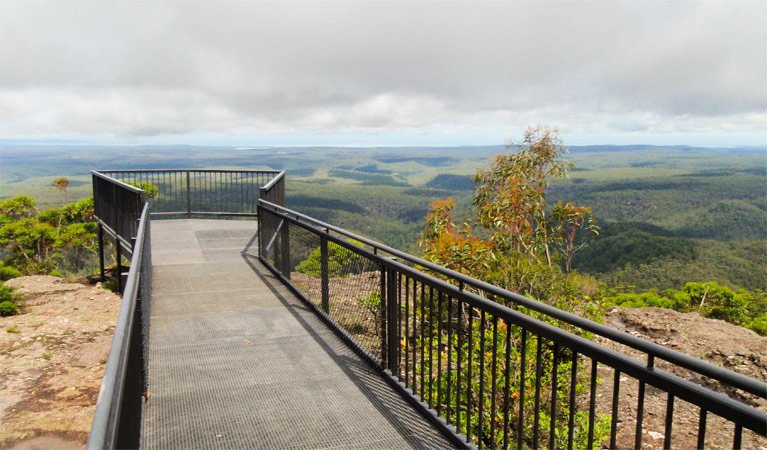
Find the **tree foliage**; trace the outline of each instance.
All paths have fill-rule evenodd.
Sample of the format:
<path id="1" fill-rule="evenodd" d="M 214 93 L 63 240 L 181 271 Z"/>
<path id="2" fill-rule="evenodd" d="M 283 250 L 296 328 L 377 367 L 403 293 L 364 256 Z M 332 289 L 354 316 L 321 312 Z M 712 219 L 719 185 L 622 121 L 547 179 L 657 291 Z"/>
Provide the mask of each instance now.
<path id="1" fill-rule="evenodd" d="M 93 221 L 93 197 L 39 213 L 35 210 L 36 201 L 30 197 L 20 196 L 3 201 L 0 205 L 0 244 L 7 254 L 4 265 L 14 268 L 24 274 L 57 274 L 59 270 L 77 275 L 88 268 L 88 263 L 93 261 L 96 248 L 96 225 Z"/>
<path id="2" fill-rule="evenodd" d="M 510 153 L 496 156 L 487 170 L 480 169 L 472 179 L 475 183 L 473 203 L 476 219 L 473 225 L 469 220 L 459 227 L 452 221 L 456 205 L 451 197 L 431 203 L 420 242 L 427 260 L 501 287 L 524 294 L 563 309 L 596 318 L 598 310 L 585 293 L 577 274 L 568 274 L 573 255 L 585 245 L 585 238 L 598 230 L 588 208 L 560 202 L 550 209 L 545 201 L 550 178 L 563 177 L 573 165 L 561 158 L 564 151 L 555 130 L 537 127 L 526 130 L 522 143 L 509 145 Z M 569 363 L 560 355 L 556 356 L 545 344 L 541 359 L 540 383 L 545 386 L 551 381 L 554 358 L 558 358 L 559 368 Z M 474 343 L 495 338 L 490 331 L 471 322 L 456 324 L 456 334 L 467 334 Z M 510 353 L 512 361 L 518 361 L 524 350 L 519 347 L 521 329 L 514 327 L 511 341 L 515 343 L 501 351 Z M 586 446 L 585 422 L 588 418 L 576 414 L 576 442 L 579 447 Z M 493 416 L 473 425 L 485 430 L 483 444 L 494 447 L 500 443 L 486 441 L 490 429 L 499 425 Z M 528 420 L 518 433 L 527 446 L 535 440 L 532 423 Z M 610 417 L 599 417 L 595 429 L 597 442 L 604 437 Z M 521 383 L 530 384 L 534 377 L 522 380 L 517 377 L 509 381 L 515 391 Z M 552 318 L 512 305 L 506 305 L 518 308 L 539 319 L 552 322 Z M 492 360 L 494 356 L 489 354 L 479 356 L 475 370 L 482 371 L 481 360 Z M 472 390 L 490 389 L 481 382 L 472 385 Z M 466 376 L 450 369 L 446 378 Z M 553 419 L 541 408 L 542 423 Z M 549 398 L 564 395 L 563 391 L 545 393 Z M 584 382 L 578 381 L 575 390 L 585 390 Z M 516 403 L 515 399 L 502 397 L 501 402 Z M 564 260 L 564 272 L 559 262 L 559 254 Z M 454 399 L 439 399 L 443 403 L 451 403 Z M 557 423 L 562 424 L 568 422 L 558 416 Z M 535 407 L 531 404 L 525 404 L 525 409 Z M 559 413 L 568 414 L 564 406 Z M 438 357 L 445 359 L 440 348 Z M 559 405 L 567 404 L 561 397 Z M 566 436 L 562 429 L 558 436 Z M 556 376 L 563 377 L 564 370 Z"/>
<path id="3" fill-rule="evenodd" d="M 569 272 L 573 255 L 585 245 L 585 238 L 598 230 L 588 208 L 559 203 L 549 210 L 546 201 L 546 191 L 551 177 L 565 177 L 572 164 L 561 158 L 565 151 L 555 131 L 542 127 L 530 127 L 525 133 L 521 143 L 509 145 L 510 153 L 496 156 L 488 169 L 480 169 L 472 180 L 476 183 L 473 202 L 476 215 L 476 226 L 467 221 L 460 229 L 452 222 L 456 203 L 450 198 L 433 202 L 426 218 L 426 224 L 419 243 L 423 246 L 426 259 L 510 290 L 554 304 L 564 296 L 576 294 L 578 289 L 561 271 L 557 258 L 558 252 L 564 258 L 564 270 Z"/>

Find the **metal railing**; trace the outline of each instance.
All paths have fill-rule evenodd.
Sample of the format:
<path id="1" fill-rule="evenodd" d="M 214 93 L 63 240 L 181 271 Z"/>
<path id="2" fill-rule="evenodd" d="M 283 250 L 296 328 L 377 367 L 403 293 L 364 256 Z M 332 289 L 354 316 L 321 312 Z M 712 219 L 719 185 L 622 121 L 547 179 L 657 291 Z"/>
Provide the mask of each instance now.
<path id="1" fill-rule="evenodd" d="M 460 434 L 455 443 L 480 447 L 587 448 L 605 444 L 610 448 L 640 447 L 651 438 L 653 446 L 671 447 L 672 436 L 677 446 L 692 448 L 730 446 L 734 448 L 764 446 L 767 429 L 767 413 L 751 405 L 765 403 L 767 384 L 471 278 L 263 200 L 258 207 L 260 260 L 323 317 L 334 329 L 436 424 Z M 693 435 L 674 433 L 674 427 L 694 416 L 697 425 Z M 626 352 L 618 352 L 593 341 L 592 334 L 626 346 Z M 647 396 L 664 398 L 663 412 L 645 411 Z M 729 442 L 721 442 L 723 431 L 729 436 Z"/>
<path id="2" fill-rule="evenodd" d="M 150 184 L 158 190 L 152 201 L 152 216 L 256 216 L 256 205 L 260 195 L 271 195 L 271 201 L 281 205 L 280 198 L 284 203 L 284 172 L 278 171 L 228 170 L 197 170 L 174 169 L 170 170 L 105 170 L 98 173 L 124 182 L 139 185 Z M 263 188 L 268 186 L 268 190 L 264 192 Z M 276 197 L 280 191 L 282 197 Z"/>
<path id="3" fill-rule="evenodd" d="M 114 240 L 117 251 L 118 280 L 122 280 L 120 259 L 123 250 L 132 256 L 126 282 L 120 285 L 122 300 L 95 412 L 87 447 L 91 449 L 114 448 L 138 448 L 140 444 L 141 418 L 147 391 L 147 348 L 152 270 L 149 211 L 150 206 L 143 191 L 102 174 L 93 172 L 95 215 L 99 225 L 99 243 L 103 278 L 103 240 L 104 232 Z"/>

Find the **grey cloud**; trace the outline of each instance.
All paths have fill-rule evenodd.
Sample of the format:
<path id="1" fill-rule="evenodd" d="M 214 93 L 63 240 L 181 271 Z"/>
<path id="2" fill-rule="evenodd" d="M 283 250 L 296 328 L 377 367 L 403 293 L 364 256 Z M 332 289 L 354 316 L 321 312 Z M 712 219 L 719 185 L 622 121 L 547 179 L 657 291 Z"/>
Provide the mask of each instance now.
<path id="1" fill-rule="evenodd" d="M 619 2 L 597 1 L 491 3 L 353 2 L 45 2 L 5 0 L 0 7 L 0 132 L 7 135 L 74 130 L 83 134 L 129 135 L 203 132 L 353 130 L 397 128 L 474 127 L 533 120 L 575 127 L 601 127 L 605 131 L 655 129 L 665 120 L 688 130 L 696 120 L 711 126 L 746 128 L 767 118 L 767 33 L 762 26 L 767 10 L 764 2 Z"/>

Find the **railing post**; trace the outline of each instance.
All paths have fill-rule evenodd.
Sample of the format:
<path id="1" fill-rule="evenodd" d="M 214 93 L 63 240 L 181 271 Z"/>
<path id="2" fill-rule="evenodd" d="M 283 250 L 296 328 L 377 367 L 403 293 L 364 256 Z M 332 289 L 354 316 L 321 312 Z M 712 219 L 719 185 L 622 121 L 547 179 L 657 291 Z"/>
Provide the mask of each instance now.
<path id="1" fill-rule="evenodd" d="M 388 367 L 394 376 L 398 374 L 398 364 L 399 360 L 398 355 L 400 338 L 399 337 L 398 317 L 399 313 L 398 308 L 398 297 L 396 278 L 396 272 L 392 267 L 387 270 L 387 311 L 388 363 Z"/>
<path id="2" fill-rule="evenodd" d="M 258 255 L 263 256 L 264 254 L 262 244 L 263 217 L 263 216 L 259 210 L 258 204 L 256 208 L 257 217 L 256 215 L 257 227 L 257 235 Z"/>
<path id="3" fill-rule="evenodd" d="M 324 235 L 320 235 L 321 263 L 321 306 L 323 311 L 329 314 L 329 263 L 328 240 Z"/>
<path id="4" fill-rule="evenodd" d="M 118 290 L 122 295 L 123 291 L 122 272 L 121 249 L 121 244 L 119 238 L 115 238 L 116 258 L 116 274 L 118 285 Z"/>
<path id="5" fill-rule="evenodd" d="M 379 313 L 380 321 L 381 347 L 381 363 L 384 368 L 388 368 L 388 348 L 389 346 L 387 338 L 387 319 L 386 315 L 388 310 L 387 305 L 387 271 L 385 266 L 381 263 L 380 270 L 380 309 Z"/>
<path id="6" fill-rule="evenodd" d="M 289 232 L 290 228 L 290 223 L 285 219 L 282 226 L 281 231 L 281 270 L 284 276 L 290 281 L 290 273 L 292 268 L 290 261 L 290 236 Z"/>
<path id="7" fill-rule="evenodd" d="M 97 233 L 99 258 L 100 270 L 100 281 L 103 282 L 105 281 L 105 269 L 104 246 L 104 242 L 103 227 L 101 221 L 97 221 Z"/>
<path id="8" fill-rule="evenodd" d="M 187 217 L 191 219 L 191 197 L 190 176 L 190 172 L 188 169 L 186 172 L 186 183 L 187 205 Z"/>

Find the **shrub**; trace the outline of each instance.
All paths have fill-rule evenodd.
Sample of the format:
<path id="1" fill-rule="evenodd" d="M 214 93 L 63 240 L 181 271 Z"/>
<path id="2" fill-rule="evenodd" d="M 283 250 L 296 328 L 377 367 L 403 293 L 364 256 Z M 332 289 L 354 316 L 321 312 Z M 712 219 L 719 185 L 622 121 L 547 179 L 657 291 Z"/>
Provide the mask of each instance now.
<path id="1" fill-rule="evenodd" d="M 348 267 L 350 258 L 354 254 L 349 250 L 332 242 L 328 242 L 328 274 L 329 278 L 338 278 L 347 276 L 353 273 L 358 273 L 366 270 L 353 270 L 358 268 Z M 295 271 L 309 275 L 317 278 L 321 277 L 321 247 L 316 247 L 305 260 L 296 266 Z M 349 242 L 360 247 L 365 247 L 361 242 L 354 240 L 350 240 Z"/>
<path id="2" fill-rule="evenodd" d="M 17 293 L 14 292 L 14 288 L 0 284 L 0 316 L 9 316 L 18 314 L 20 309 L 19 306 L 22 300 L 21 296 Z"/>
<path id="3" fill-rule="evenodd" d="M 746 325 L 746 328 L 750 329 L 758 334 L 763 336 L 767 336 L 767 312 L 761 316 L 754 318 L 751 322 Z"/>
<path id="4" fill-rule="evenodd" d="M 17 314 L 19 312 L 19 308 L 17 304 L 8 300 L 0 302 L 0 316 L 9 316 Z"/>
<path id="5" fill-rule="evenodd" d="M 12 267 L 6 266 L 0 266 L 0 281 L 6 281 L 13 278 L 21 277 L 21 272 L 16 269 Z"/>

